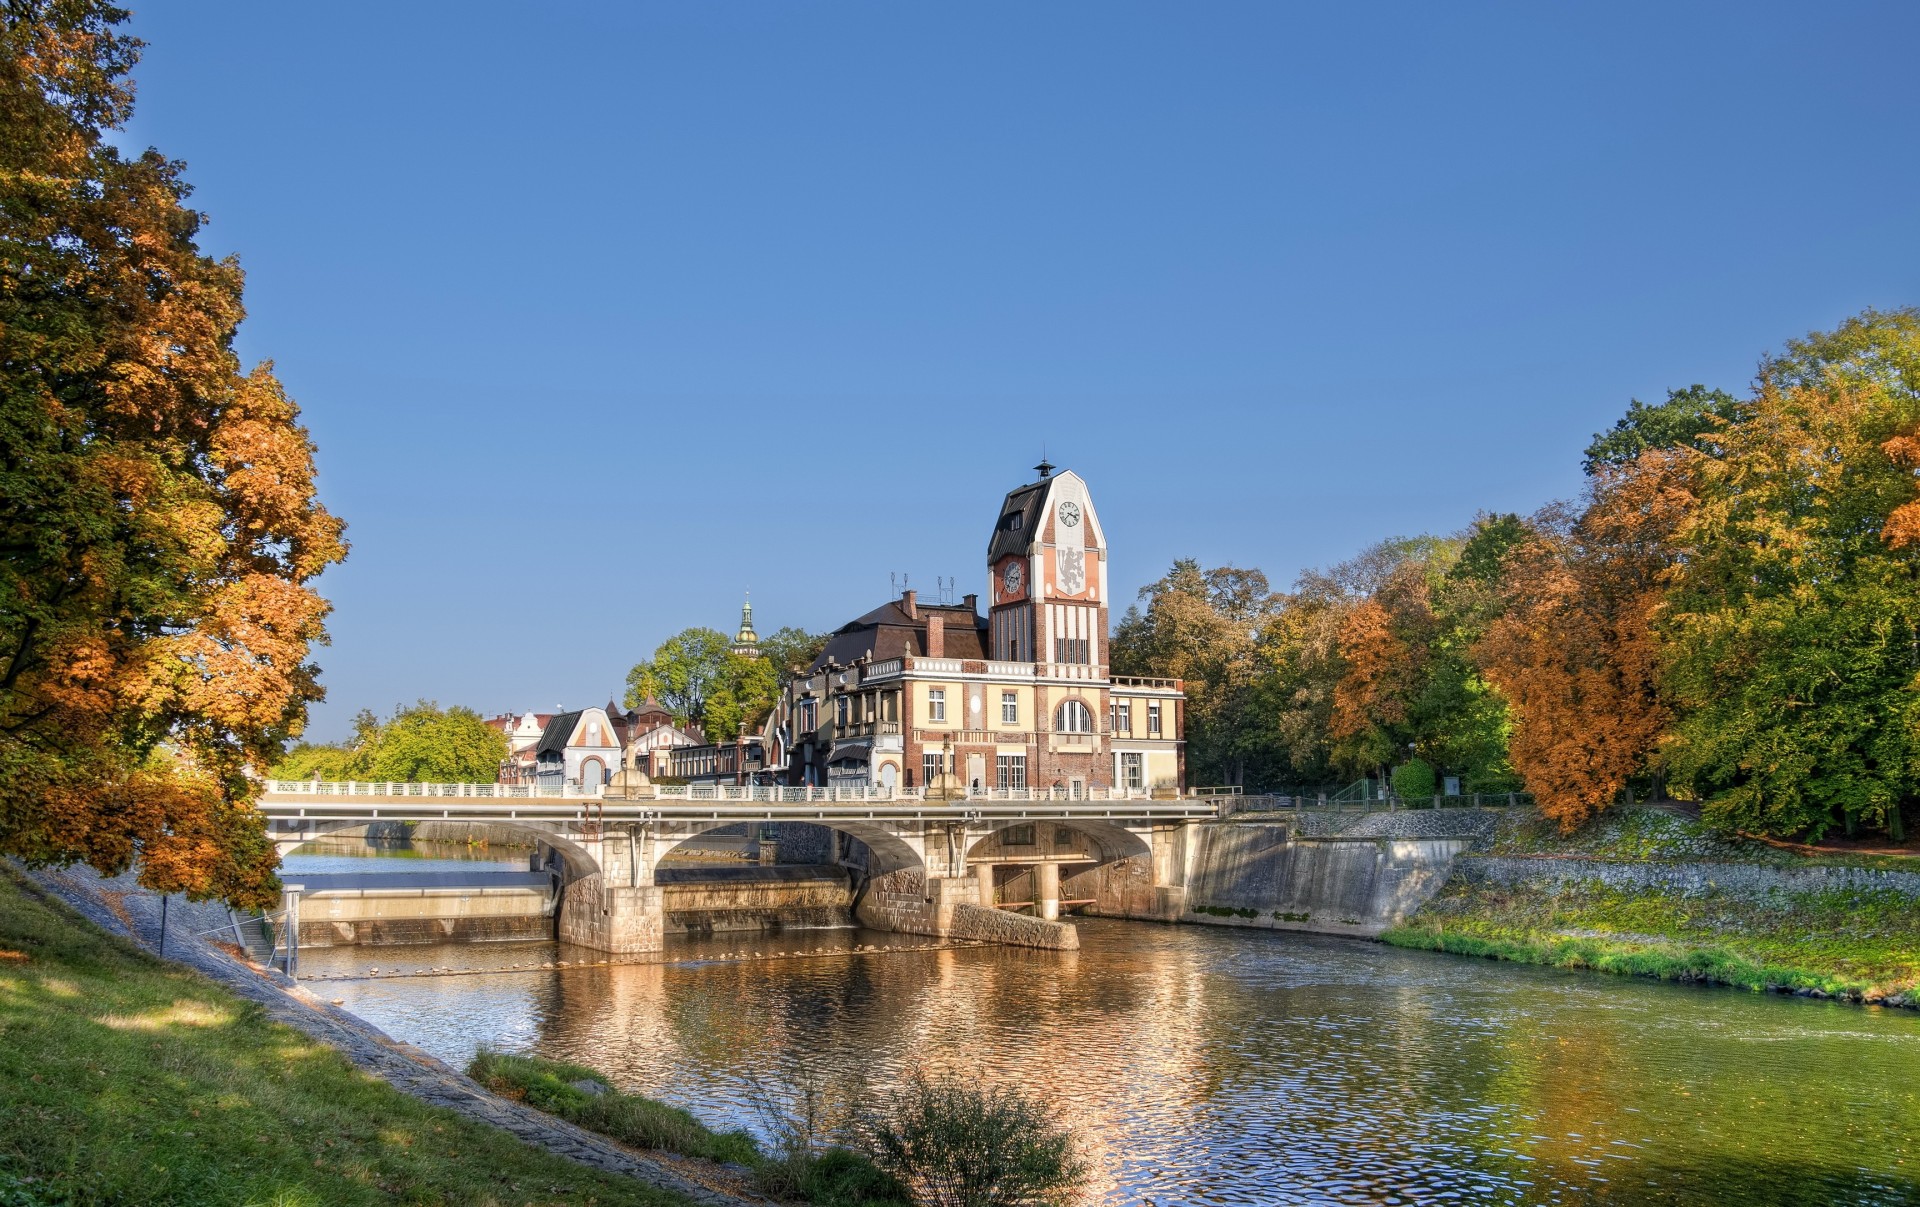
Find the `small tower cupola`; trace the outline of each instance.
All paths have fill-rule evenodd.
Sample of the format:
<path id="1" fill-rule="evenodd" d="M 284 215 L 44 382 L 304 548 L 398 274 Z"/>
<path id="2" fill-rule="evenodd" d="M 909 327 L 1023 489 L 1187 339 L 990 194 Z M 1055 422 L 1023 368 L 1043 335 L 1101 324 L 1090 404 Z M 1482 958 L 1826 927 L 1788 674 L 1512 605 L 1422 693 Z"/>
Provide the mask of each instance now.
<path id="1" fill-rule="evenodd" d="M 729 652 L 745 657 L 756 658 L 760 656 L 758 637 L 753 625 L 750 593 L 743 603 L 741 624 Z"/>

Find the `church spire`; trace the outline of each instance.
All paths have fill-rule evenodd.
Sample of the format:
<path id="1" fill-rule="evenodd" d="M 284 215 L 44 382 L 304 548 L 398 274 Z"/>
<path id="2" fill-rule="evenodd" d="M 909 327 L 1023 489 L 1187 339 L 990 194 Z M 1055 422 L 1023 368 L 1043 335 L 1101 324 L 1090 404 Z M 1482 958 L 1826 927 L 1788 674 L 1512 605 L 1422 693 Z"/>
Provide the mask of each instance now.
<path id="1" fill-rule="evenodd" d="M 757 634 L 753 628 L 752 611 L 749 591 L 743 603 L 741 625 L 734 639 L 731 652 L 748 657 L 760 657 Z"/>

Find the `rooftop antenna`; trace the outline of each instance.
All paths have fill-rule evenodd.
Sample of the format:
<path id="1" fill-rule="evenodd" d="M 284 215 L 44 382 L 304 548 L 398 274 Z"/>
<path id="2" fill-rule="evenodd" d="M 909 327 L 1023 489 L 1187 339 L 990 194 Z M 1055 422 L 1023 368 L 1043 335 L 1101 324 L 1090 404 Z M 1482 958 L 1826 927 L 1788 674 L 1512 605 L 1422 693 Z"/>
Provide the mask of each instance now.
<path id="1" fill-rule="evenodd" d="M 954 593 L 957 579 L 953 576 L 941 577 L 937 575 L 938 593 L 941 605 L 951 605 L 954 601 Z"/>

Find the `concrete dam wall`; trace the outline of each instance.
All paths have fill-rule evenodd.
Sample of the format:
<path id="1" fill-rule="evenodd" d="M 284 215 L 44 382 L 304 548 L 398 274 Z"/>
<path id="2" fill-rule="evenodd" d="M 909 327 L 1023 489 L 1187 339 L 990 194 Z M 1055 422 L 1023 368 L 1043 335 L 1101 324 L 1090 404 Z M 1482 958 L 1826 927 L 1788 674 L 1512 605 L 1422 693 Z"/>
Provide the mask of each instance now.
<path id="1" fill-rule="evenodd" d="M 655 874 L 662 887 L 666 934 L 705 934 L 742 931 L 779 931 L 787 929 L 853 926 L 854 893 L 847 873 L 831 866 L 786 865 L 748 866 L 732 867 L 662 868 Z"/>
<path id="2" fill-rule="evenodd" d="M 1454 859 L 1471 845 L 1471 839 L 1450 837 L 1343 836 L 1299 837 L 1284 823 L 1230 823 L 1199 827 L 1184 920 L 1188 921 L 1371 936 L 1398 922 L 1438 892 L 1451 872 Z"/>
<path id="3" fill-rule="evenodd" d="M 311 874 L 296 878 L 304 886 L 300 930 L 302 947 L 436 943 L 443 942 L 551 940 L 556 937 L 556 914 L 560 898 L 569 892 L 589 892 L 594 887 L 586 880 L 556 891 L 553 878 L 542 873 L 476 872 Z M 662 869 L 659 878 L 665 933 L 703 933 L 853 926 L 853 894 L 846 873 L 831 867 L 747 866 Z"/>

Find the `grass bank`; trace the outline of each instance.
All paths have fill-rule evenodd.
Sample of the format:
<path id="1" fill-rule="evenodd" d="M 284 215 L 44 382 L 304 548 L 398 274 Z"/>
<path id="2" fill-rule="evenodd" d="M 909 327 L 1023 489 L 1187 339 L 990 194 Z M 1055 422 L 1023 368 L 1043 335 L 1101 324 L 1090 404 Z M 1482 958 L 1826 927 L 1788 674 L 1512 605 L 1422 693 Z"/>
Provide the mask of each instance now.
<path id="1" fill-rule="evenodd" d="M 1723 893 L 1687 896 L 1653 890 L 1612 888 L 1597 882 L 1508 887 L 1456 880 L 1406 922 L 1380 935 L 1387 944 L 1561 967 L 1903 1005 L 1920 1004 L 1920 902 L 1899 892 L 1845 890 L 1772 896 L 1762 901 Z"/>
<path id="2" fill-rule="evenodd" d="M 470 1063 L 467 1073 L 490 1089 L 626 1144 L 748 1166 L 766 1193 L 823 1207 L 909 1207 L 907 1191 L 863 1156 L 843 1149 L 768 1155 L 746 1131 L 714 1132 L 686 1111 L 652 1099 L 619 1091 L 591 1068 L 542 1058 L 482 1051 Z"/>
<path id="3" fill-rule="evenodd" d="M 0 1203 L 20 1207 L 48 1204 L 256 1204 L 297 1207 L 361 1204 L 679 1204 L 685 1199 L 618 1176 L 600 1174 L 522 1143 L 507 1134 L 424 1105 L 356 1069 L 337 1052 L 267 1018 L 263 1010 L 186 969 L 159 960 L 84 921 L 0 862 L 0 1121 Z"/>

